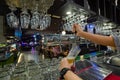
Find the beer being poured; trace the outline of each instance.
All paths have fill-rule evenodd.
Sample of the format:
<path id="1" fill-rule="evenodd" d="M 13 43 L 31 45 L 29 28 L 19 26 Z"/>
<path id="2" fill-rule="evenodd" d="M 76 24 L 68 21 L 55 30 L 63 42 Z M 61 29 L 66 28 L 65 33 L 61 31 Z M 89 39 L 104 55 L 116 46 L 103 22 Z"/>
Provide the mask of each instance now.
<path id="1" fill-rule="evenodd" d="M 73 63 L 75 59 L 80 52 L 81 50 L 79 46 L 80 45 L 78 45 L 75 43 L 73 43 L 72 46 L 71 50 L 70 50 L 68 55 L 67 58 L 69 63 Z"/>

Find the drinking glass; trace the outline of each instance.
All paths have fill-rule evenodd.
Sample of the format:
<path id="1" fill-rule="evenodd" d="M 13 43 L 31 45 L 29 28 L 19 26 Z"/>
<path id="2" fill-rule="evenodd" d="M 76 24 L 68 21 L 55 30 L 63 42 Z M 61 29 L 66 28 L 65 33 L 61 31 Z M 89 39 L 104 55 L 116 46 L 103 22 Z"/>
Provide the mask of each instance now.
<path id="1" fill-rule="evenodd" d="M 27 29 L 29 27 L 30 19 L 30 15 L 27 11 L 27 9 L 23 9 L 22 13 L 20 14 L 20 18 L 21 26 L 22 28 Z"/>
<path id="2" fill-rule="evenodd" d="M 75 59 L 80 52 L 81 50 L 79 46 L 80 45 L 78 45 L 75 43 L 73 43 L 72 46 L 71 50 L 70 50 L 68 55 L 67 58 L 69 63 L 73 63 Z"/>
<path id="3" fill-rule="evenodd" d="M 31 20 L 31 29 L 37 29 L 39 27 L 40 17 L 40 13 L 38 11 L 34 11 L 36 12 L 33 12 Z"/>
<path id="4" fill-rule="evenodd" d="M 9 26 L 13 28 L 17 28 L 19 24 L 19 21 L 17 17 L 14 13 L 15 12 L 10 12 L 12 13 L 8 13 L 6 17 L 7 17 L 7 22 Z"/>

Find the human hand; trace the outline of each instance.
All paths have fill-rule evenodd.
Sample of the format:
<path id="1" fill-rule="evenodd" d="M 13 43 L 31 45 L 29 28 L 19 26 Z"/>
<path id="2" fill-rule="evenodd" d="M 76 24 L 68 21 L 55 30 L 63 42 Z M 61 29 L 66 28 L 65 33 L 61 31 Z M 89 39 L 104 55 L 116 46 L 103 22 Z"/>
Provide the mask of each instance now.
<path id="1" fill-rule="evenodd" d="M 76 24 L 73 24 L 72 28 L 72 32 L 74 32 L 77 36 L 82 32 L 83 32 L 82 28 L 79 24 L 75 23 Z"/>
<path id="2" fill-rule="evenodd" d="M 60 71 L 64 68 L 68 68 L 71 69 L 72 64 L 69 64 L 68 60 L 66 59 L 68 58 L 63 58 L 60 63 L 59 69 Z"/>

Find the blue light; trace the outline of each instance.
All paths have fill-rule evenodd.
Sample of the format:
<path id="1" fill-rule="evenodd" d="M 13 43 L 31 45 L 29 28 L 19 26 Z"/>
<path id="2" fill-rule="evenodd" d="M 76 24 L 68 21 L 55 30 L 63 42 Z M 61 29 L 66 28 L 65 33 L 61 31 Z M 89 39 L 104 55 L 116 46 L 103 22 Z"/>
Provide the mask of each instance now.
<path id="1" fill-rule="evenodd" d="M 95 24 L 90 23 L 86 25 L 87 31 L 87 32 L 94 33 L 95 33 L 94 28 L 95 30 Z"/>
<path id="2" fill-rule="evenodd" d="M 21 38 L 22 34 L 22 31 L 18 30 L 15 30 L 15 31 L 14 35 L 19 38 Z"/>
<path id="3" fill-rule="evenodd" d="M 37 44 L 37 42 L 34 42 L 34 44 Z"/>
<path id="4" fill-rule="evenodd" d="M 34 39 L 36 36 L 37 35 L 33 35 Z"/>
<path id="5" fill-rule="evenodd" d="M 23 42 L 22 41 L 21 46 L 27 46 L 28 44 L 29 43 Z"/>
<path id="6" fill-rule="evenodd" d="M 94 27 L 94 25 L 93 24 L 89 24 L 89 28 L 93 29 Z"/>
<path id="7" fill-rule="evenodd" d="M 89 29 L 93 29 L 95 27 L 94 24 L 88 24 L 87 27 Z"/>

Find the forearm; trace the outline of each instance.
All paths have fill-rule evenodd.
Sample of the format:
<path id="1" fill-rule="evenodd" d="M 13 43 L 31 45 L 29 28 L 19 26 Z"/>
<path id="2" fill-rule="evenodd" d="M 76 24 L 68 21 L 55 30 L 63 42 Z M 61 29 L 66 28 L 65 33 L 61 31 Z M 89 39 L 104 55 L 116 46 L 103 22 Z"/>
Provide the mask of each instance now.
<path id="1" fill-rule="evenodd" d="M 65 80 L 83 80 L 71 71 L 67 71 L 67 72 L 64 76 Z"/>
<path id="2" fill-rule="evenodd" d="M 115 47 L 115 45 L 113 37 L 100 35 L 90 33 L 82 31 L 83 32 L 80 32 L 79 31 L 78 36 L 83 37 L 86 39 L 98 44 L 101 44 L 102 45 Z"/>

